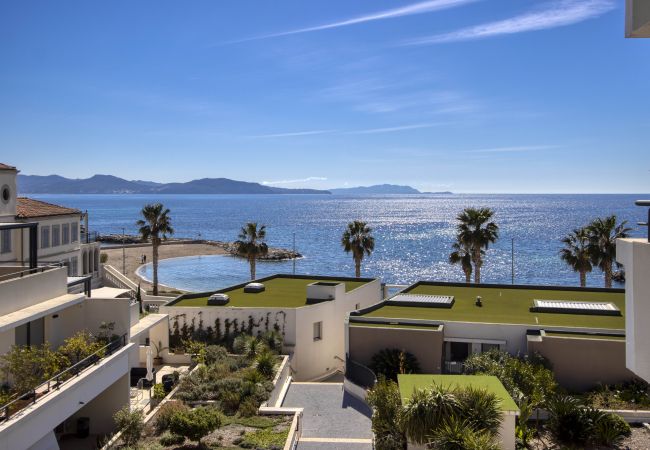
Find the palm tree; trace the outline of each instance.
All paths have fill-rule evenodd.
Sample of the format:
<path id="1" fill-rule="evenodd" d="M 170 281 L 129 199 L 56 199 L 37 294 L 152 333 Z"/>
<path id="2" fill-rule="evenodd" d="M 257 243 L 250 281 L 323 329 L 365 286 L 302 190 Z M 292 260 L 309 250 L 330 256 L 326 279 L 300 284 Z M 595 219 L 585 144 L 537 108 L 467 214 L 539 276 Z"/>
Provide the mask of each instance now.
<path id="1" fill-rule="evenodd" d="M 374 249 L 375 241 L 372 235 L 372 230 L 365 222 L 356 220 L 349 223 L 342 236 L 341 243 L 346 253 L 352 253 L 355 264 L 355 274 L 357 278 L 361 278 L 361 263 L 365 255 L 370 256 Z"/>
<path id="2" fill-rule="evenodd" d="M 471 248 L 468 243 L 464 242 L 456 241 L 452 246 L 453 251 L 449 256 L 449 261 L 452 265 L 456 264 L 460 264 L 465 276 L 466 283 L 470 283 L 473 269 L 472 266 L 472 257 Z"/>
<path id="3" fill-rule="evenodd" d="M 239 238 L 235 243 L 237 253 L 247 258 L 249 262 L 251 280 L 254 280 L 256 276 L 256 261 L 258 257 L 266 255 L 268 252 L 268 246 L 264 241 L 266 237 L 266 230 L 264 224 L 258 228 L 258 224 L 255 222 L 249 222 L 243 227 L 242 227 L 238 237 Z"/>
<path id="4" fill-rule="evenodd" d="M 481 269 L 483 262 L 484 249 L 486 250 L 490 243 L 494 243 L 498 238 L 499 226 L 495 223 L 490 221 L 495 212 L 489 208 L 466 208 L 457 216 L 457 220 L 460 222 L 457 226 L 457 241 L 461 243 L 466 243 L 471 252 L 471 258 L 474 265 L 474 279 L 475 283 L 480 283 L 481 277 Z"/>
<path id="5" fill-rule="evenodd" d="M 589 242 L 590 236 L 587 228 L 576 228 L 561 240 L 565 247 L 560 250 L 560 258 L 568 264 L 574 271 L 579 273 L 580 277 L 580 287 L 586 287 L 586 274 L 592 271 L 593 268 L 589 251 Z"/>
<path id="6" fill-rule="evenodd" d="M 613 271 L 612 267 L 616 260 L 616 239 L 628 237 L 632 228 L 626 227 L 627 221 L 624 221 L 618 224 L 616 214 L 605 218 L 596 218 L 587 228 L 589 235 L 589 241 L 588 250 L 591 258 L 592 264 L 600 268 L 604 274 L 605 288 L 612 288 L 612 277 Z"/>
<path id="7" fill-rule="evenodd" d="M 136 223 L 139 228 L 139 232 L 143 241 L 151 240 L 153 257 L 152 259 L 153 273 L 153 295 L 158 295 L 158 250 L 162 240 L 167 239 L 167 235 L 172 235 L 174 231 L 171 225 L 171 219 L 169 216 L 170 210 L 165 208 L 161 203 L 147 204 L 142 208 L 141 213 L 144 219 L 138 220 Z"/>

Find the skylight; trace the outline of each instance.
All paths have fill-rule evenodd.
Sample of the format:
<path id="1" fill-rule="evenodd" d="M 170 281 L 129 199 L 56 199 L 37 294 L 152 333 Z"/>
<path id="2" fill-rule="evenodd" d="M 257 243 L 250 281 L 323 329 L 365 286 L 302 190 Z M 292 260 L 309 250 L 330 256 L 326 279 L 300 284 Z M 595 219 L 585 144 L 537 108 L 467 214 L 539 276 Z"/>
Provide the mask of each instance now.
<path id="1" fill-rule="evenodd" d="M 388 301 L 387 303 L 402 306 L 436 307 L 439 308 L 451 308 L 454 303 L 454 297 L 452 296 L 412 294 L 397 294 Z"/>
<path id="2" fill-rule="evenodd" d="M 564 313 L 573 314 L 615 315 L 621 315 L 619 308 L 614 304 L 610 302 L 589 302 L 581 301 L 559 300 L 543 300 L 535 299 L 533 310 L 537 312 Z"/>

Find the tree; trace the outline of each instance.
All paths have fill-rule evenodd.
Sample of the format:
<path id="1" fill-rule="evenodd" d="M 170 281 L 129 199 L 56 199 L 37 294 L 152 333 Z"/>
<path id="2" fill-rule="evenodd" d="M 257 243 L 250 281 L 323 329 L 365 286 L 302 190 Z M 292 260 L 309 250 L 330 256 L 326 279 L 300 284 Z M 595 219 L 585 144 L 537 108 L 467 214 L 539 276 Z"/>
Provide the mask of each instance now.
<path id="1" fill-rule="evenodd" d="M 592 264 L 600 268 L 604 274 L 604 282 L 606 288 L 612 288 L 612 283 L 613 265 L 616 261 L 616 239 L 628 237 L 631 230 L 632 229 L 626 226 L 627 220 L 617 224 L 616 214 L 605 218 L 596 218 L 587 228 L 589 235 L 589 243 L 588 250 L 591 258 Z"/>
<path id="2" fill-rule="evenodd" d="M 472 252 L 469 243 L 464 242 L 457 240 L 452 246 L 453 251 L 449 256 L 449 261 L 451 265 L 460 264 L 464 274 L 467 285 L 471 282 L 472 268 Z"/>
<path id="3" fill-rule="evenodd" d="M 589 244 L 590 236 L 587 228 L 576 228 L 561 240 L 565 247 L 560 250 L 560 256 L 563 261 L 572 268 L 572 270 L 579 273 L 581 287 L 586 287 L 586 277 L 587 273 L 591 272 L 593 268 L 589 250 Z"/>
<path id="4" fill-rule="evenodd" d="M 143 219 L 138 220 L 136 223 L 139 228 L 139 232 L 143 241 L 150 240 L 152 245 L 153 289 L 153 295 L 158 295 L 158 251 L 162 240 L 167 239 L 167 235 L 173 235 L 174 231 L 171 225 L 170 210 L 166 208 L 160 203 L 146 205 L 142 208 L 141 212 Z"/>
<path id="5" fill-rule="evenodd" d="M 258 224 L 255 222 L 249 222 L 242 228 L 235 243 L 237 253 L 242 256 L 246 257 L 250 266 L 250 274 L 251 280 L 254 280 L 256 276 L 256 260 L 261 256 L 268 254 L 268 246 L 264 241 L 266 238 L 266 227 L 263 225 L 258 228 Z"/>
<path id="6" fill-rule="evenodd" d="M 57 350 L 59 354 L 63 356 L 69 365 L 74 365 L 93 354 L 100 351 L 103 347 L 103 343 L 97 341 L 90 333 L 85 330 L 82 330 L 65 339 L 63 344 Z"/>
<path id="7" fill-rule="evenodd" d="M 383 349 L 372 356 L 370 368 L 374 371 L 377 376 L 382 376 L 393 381 L 397 381 L 397 375 L 401 374 L 420 373 L 420 368 L 416 357 L 412 354 L 403 350 L 395 349 Z"/>
<path id="8" fill-rule="evenodd" d="M 23 346 L 12 346 L 10 351 L 0 357 L 2 364 L 2 369 L 5 374 L 5 377 L 11 380 L 13 391 L 20 394 L 25 393 L 35 388 L 41 383 L 57 374 L 63 367 L 66 364 L 61 355 L 50 349 L 49 344 L 45 343 L 41 345 Z"/>
<path id="9" fill-rule="evenodd" d="M 367 398 L 368 405 L 373 409 L 372 422 L 372 430 L 375 436 L 375 448 L 378 450 L 402 450 L 406 448 L 406 439 L 397 424 L 397 419 L 401 410 L 401 397 L 397 383 L 381 377 L 378 382 L 372 389 L 368 391 Z"/>
<path id="10" fill-rule="evenodd" d="M 466 243 L 471 252 L 471 256 L 474 267 L 474 279 L 475 283 L 480 283 L 481 279 L 481 268 L 483 264 L 483 260 L 484 250 L 487 250 L 490 243 L 494 243 L 498 238 L 499 226 L 494 222 L 490 221 L 495 212 L 489 208 L 466 208 L 456 217 L 459 222 L 457 226 L 457 242 Z"/>
<path id="11" fill-rule="evenodd" d="M 356 220 L 349 223 L 342 236 L 341 243 L 346 253 L 352 253 L 355 264 L 355 274 L 357 278 L 361 278 L 361 263 L 365 255 L 370 256 L 374 248 L 375 240 L 372 234 L 372 230 L 365 222 Z"/>
<path id="12" fill-rule="evenodd" d="M 197 442 L 201 447 L 201 439 L 222 425 L 222 415 L 216 408 L 210 407 L 198 407 L 187 411 L 179 411 L 171 417 L 169 427 L 171 432 Z"/>
<path id="13" fill-rule="evenodd" d="M 113 417 L 117 428 L 122 433 L 121 438 L 124 444 L 128 447 L 134 447 L 140 440 L 145 426 L 143 418 L 143 414 L 141 410 L 130 410 L 128 405 L 117 412 Z"/>
<path id="14" fill-rule="evenodd" d="M 459 405 L 457 397 L 452 391 L 448 391 L 437 385 L 427 389 L 415 389 L 408 400 L 405 401 L 399 415 L 399 424 L 400 428 L 405 434 L 409 441 L 418 444 L 426 444 L 431 433 L 440 427 L 447 418 L 458 414 Z"/>

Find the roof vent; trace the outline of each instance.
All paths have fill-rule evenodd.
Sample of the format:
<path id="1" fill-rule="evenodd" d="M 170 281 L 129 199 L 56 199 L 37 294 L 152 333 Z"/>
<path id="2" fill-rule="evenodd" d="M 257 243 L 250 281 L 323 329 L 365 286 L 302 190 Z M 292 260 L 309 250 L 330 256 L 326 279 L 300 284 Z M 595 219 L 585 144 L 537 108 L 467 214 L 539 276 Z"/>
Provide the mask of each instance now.
<path id="1" fill-rule="evenodd" d="M 215 293 L 210 296 L 207 301 L 207 304 L 211 306 L 217 306 L 226 305 L 229 301 L 229 297 L 227 294 L 221 293 Z"/>
<path id="2" fill-rule="evenodd" d="M 454 296 L 430 295 L 408 294 L 398 294 L 388 300 L 387 304 L 402 306 L 432 307 L 437 308 L 451 308 L 455 301 Z"/>
<path id="3" fill-rule="evenodd" d="M 264 292 L 265 290 L 265 285 L 261 283 L 258 283 L 254 282 L 252 283 L 248 283 L 244 288 L 244 292 L 247 293 L 257 293 Z"/>
<path id="4" fill-rule="evenodd" d="M 608 302 L 590 302 L 580 301 L 558 300 L 541 300 L 535 299 L 533 308 L 531 308 L 531 312 L 543 312 L 554 313 L 577 314 L 606 315 L 621 316 L 619 308 L 614 303 Z"/>

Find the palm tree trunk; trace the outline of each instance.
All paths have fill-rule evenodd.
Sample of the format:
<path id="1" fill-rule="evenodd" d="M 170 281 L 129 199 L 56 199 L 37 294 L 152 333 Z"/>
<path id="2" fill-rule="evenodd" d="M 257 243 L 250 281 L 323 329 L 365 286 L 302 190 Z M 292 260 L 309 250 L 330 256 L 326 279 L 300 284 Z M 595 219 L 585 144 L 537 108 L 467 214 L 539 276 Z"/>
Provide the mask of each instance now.
<path id="1" fill-rule="evenodd" d="M 582 287 L 586 287 L 586 273 L 583 269 L 581 272 L 580 270 L 580 286 Z"/>
<path id="2" fill-rule="evenodd" d="M 469 270 L 465 270 L 465 278 L 466 284 L 470 284 L 471 282 L 471 272 Z"/>
<path id="3" fill-rule="evenodd" d="M 361 276 L 361 259 L 357 257 L 355 257 L 355 272 L 356 278 L 360 278 Z"/>
<path id="4" fill-rule="evenodd" d="M 605 285 L 606 288 L 611 288 L 612 286 L 612 268 L 611 263 L 606 266 L 606 267 L 604 271 Z"/>
<path id="5" fill-rule="evenodd" d="M 152 260 L 153 272 L 153 295 L 156 296 L 158 295 L 158 257 L 159 259 L 158 250 L 159 244 L 156 238 L 152 238 L 152 256 L 153 262 Z"/>
<path id="6" fill-rule="evenodd" d="M 250 272 L 251 280 L 254 280 L 256 275 L 256 261 L 255 257 L 251 257 L 249 258 L 250 268 Z"/>
<path id="7" fill-rule="evenodd" d="M 480 253 L 480 248 L 479 250 L 475 252 L 474 259 L 474 281 L 476 284 L 480 284 L 481 280 L 481 262 L 482 264 Z"/>

